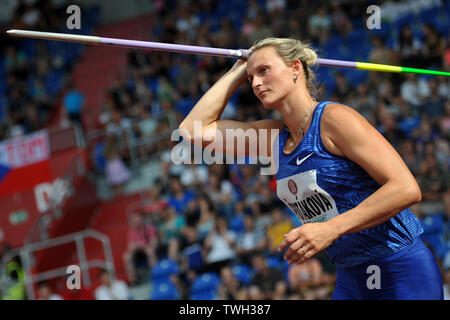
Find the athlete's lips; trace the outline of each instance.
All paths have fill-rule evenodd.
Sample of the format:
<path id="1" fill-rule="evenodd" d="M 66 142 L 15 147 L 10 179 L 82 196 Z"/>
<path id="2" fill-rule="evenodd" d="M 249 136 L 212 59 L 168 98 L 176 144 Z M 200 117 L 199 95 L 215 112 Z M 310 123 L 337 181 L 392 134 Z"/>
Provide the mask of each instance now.
<path id="1" fill-rule="evenodd" d="M 256 94 L 259 96 L 261 96 L 265 93 L 269 91 L 268 89 L 264 90 L 263 90 Z"/>

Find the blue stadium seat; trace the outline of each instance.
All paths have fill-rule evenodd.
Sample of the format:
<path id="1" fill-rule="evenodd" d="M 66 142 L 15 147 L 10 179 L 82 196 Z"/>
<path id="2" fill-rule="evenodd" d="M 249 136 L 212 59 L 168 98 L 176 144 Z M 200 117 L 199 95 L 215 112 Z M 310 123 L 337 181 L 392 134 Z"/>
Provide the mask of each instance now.
<path id="1" fill-rule="evenodd" d="M 61 90 L 63 81 L 63 73 L 57 70 L 51 70 L 47 75 L 45 79 L 45 84 L 46 90 L 49 95 L 54 96 Z"/>
<path id="2" fill-rule="evenodd" d="M 438 15 L 442 10 L 442 8 L 438 6 L 436 6 L 434 7 L 422 10 L 421 11 L 419 14 L 419 18 L 422 23 L 432 23 L 434 24 Z"/>
<path id="3" fill-rule="evenodd" d="M 213 272 L 208 272 L 210 273 L 205 273 L 197 277 L 194 281 L 190 289 L 190 299 L 195 300 L 212 300 L 217 299 L 217 291 L 220 284 L 220 279 L 218 275 Z"/>
<path id="4" fill-rule="evenodd" d="M 368 38 L 368 32 L 364 29 L 356 29 L 354 30 L 348 34 L 344 41 L 346 45 L 352 45 L 352 44 L 361 46 L 361 43 L 366 41 Z"/>
<path id="5" fill-rule="evenodd" d="M 36 41 L 37 40 L 33 39 L 26 38 L 21 40 L 21 44 L 20 49 L 24 51 L 26 56 L 27 56 L 28 61 L 31 61 L 35 56 L 37 51 L 36 50 Z"/>
<path id="6" fill-rule="evenodd" d="M 284 268 L 283 263 L 284 262 L 280 260 L 280 257 L 276 256 L 270 256 L 266 258 L 266 260 L 267 266 L 273 268 L 281 270 L 285 269 Z"/>
<path id="7" fill-rule="evenodd" d="M 170 276 L 178 274 L 180 270 L 179 266 L 175 261 L 168 259 L 164 259 L 155 264 L 150 273 L 150 280 L 156 283 L 167 280 L 171 277 Z"/>
<path id="8" fill-rule="evenodd" d="M 239 265 L 234 265 L 232 268 L 233 275 L 242 283 L 246 285 L 250 285 L 252 278 L 252 271 L 250 267 L 245 264 L 237 264 Z"/>
<path id="9" fill-rule="evenodd" d="M 150 294 L 150 300 L 176 300 L 180 298 L 180 294 L 178 288 L 170 281 L 163 281 L 156 283 L 153 287 Z"/>
<path id="10" fill-rule="evenodd" d="M 358 85 L 366 82 L 368 78 L 369 74 L 369 72 L 368 71 L 358 70 L 352 70 L 351 72 L 347 73 L 346 77 L 348 82 L 354 87 L 357 87 Z"/>
<path id="11" fill-rule="evenodd" d="M 3 120 L 5 116 L 4 105 L 4 99 L 3 95 L 0 95 L 0 121 L 2 121 Z"/>
<path id="12" fill-rule="evenodd" d="M 440 242 L 436 244 L 433 248 L 435 252 L 437 257 L 442 260 L 443 260 L 450 251 L 450 241 L 444 241 L 443 237 L 441 237 Z"/>
<path id="13" fill-rule="evenodd" d="M 406 14 L 408 15 L 403 15 L 399 17 L 392 22 L 393 26 L 392 24 L 393 29 L 395 29 L 399 30 L 405 25 L 409 25 L 411 21 L 413 21 L 415 18 L 416 17 L 412 14 Z"/>
<path id="14" fill-rule="evenodd" d="M 238 234 L 244 231 L 245 230 L 244 219 L 242 216 L 233 216 L 230 221 L 228 229 Z"/>
<path id="15" fill-rule="evenodd" d="M 445 217 L 444 214 L 435 214 L 424 217 L 421 222 L 424 229 L 424 235 L 437 234 L 438 234 L 444 231 L 444 226 L 445 228 L 444 221 Z"/>
<path id="16" fill-rule="evenodd" d="M 185 117 L 187 116 L 194 106 L 195 105 L 195 101 L 190 97 L 186 97 L 178 101 L 175 105 L 175 109 L 181 114 Z"/>
<path id="17" fill-rule="evenodd" d="M 152 94 L 154 94 L 155 95 L 159 87 L 159 80 L 155 77 L 148 79 L 147 83 L 147 87 L 151 90 Z"/>
<path id="18" fill-rule="evenodd" d="M 199 244 L 195 244 L 185 248 L 183 251 L 183 255 L 187 258 L 187 264 L 188 264 L 187 268 L 191 270 L 197 270 L 203 267 L 204 263 L 202 255 L 202 248 Z"/>
<path id="19" fill-rule="evenodd" d="M 335 36 L 337 37 L 330 37 L 326 42 L 323 47 L 323 48 L 327 55 L 328 55 L 332 52 L 337 52 L 343 45 L 343 39 L 340 37 Z"/>

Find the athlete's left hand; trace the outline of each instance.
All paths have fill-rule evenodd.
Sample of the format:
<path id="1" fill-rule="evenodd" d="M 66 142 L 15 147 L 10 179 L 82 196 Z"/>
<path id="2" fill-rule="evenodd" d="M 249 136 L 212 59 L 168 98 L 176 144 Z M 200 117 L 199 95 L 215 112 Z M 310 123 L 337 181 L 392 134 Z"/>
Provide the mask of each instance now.
<path id="1" fill-rule="evenodd" d="M 333 228 L 326 222 L 319 223 L 314 223 L 306 224 L 292 230 L 288 233 L 284 235 L 284 238 L 277 251 L 282 252 L 289 246 L 289 247 L 284 256 L 285 259 L 291 264 L 295 263 L 300 264 L 306 261 L 316 254 L 322 251 L 332 244 L 339 236 L 335 228 Z"/>

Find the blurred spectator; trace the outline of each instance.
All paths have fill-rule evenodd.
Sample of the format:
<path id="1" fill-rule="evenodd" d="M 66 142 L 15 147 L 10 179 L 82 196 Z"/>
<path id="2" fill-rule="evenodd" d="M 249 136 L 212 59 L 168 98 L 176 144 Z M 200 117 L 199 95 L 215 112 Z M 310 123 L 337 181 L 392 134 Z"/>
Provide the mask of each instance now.
<path id="1" fill-rule="evenodd" d="M 444 300 L 450 300 L 450 268 L 449 268 L 444 271 L 443 281 L 444 279 Z"/>
<path id="2" fill-rule="evenodd" d="M 369 90 L 367 84 L 363 83 L 358 85 L 355 96 L 353 100 L 349 101 L 349 105 L 354 108 L 363 116 L 368 119 L 374 111 L 376 103 L 376 99 L 374 95 Z"/>
<path id="3" fill-rule="evenodd" d="M 307 290 L 313 289 L 317 289 L 327 285 L 332 281 L 328 275 L 324 273 L 323 269 L 319 261 L 315 258 L 312 258 L 301 264 L 294 264 L 289 266 L 288 273 L 288 277 L 289 285 L 291 290 L 298 293 L 303 297 Z"/>
<path id="4" fill-rule="evenodd" d="M 208 235 L 205 240 L 204 245 L 204 254 L 207 265 L 208 270 L 218 273 L 221 267 L 230 264 L 236 257 L 235 248 L 235 234 L 228 230 L 228 226 L 227 221 L 223 218 L 218 218 L 213 229 Z"/>
<path id="5" fill-rule="evenodd" d="M 151 138 L 157 128 L 158 124 L 157 120 L 152 118 L 148 109 L 142 104 L 138 104 L 136 107 L 136 113 L 135 117 L 139 119 L 139 122 L 135 124 L 135 136 L 139 138 L 138 142 L 138 149 L 140 160 L 143 162 L 147 161 L 151 150 L 146 142 L 147 142 L 147 139 Z"/>
<path id="6" fill-rule="evenodd" d="M 277 282 L 275 286 L 275 290 L 271 298 L 273 300 L 287 300 L 288 298 L 288 287 L 286 283 L 287 282 L 283 282 L 279 281 L 281 282 Z"/>
<path id="7" fill-rule="evenodd" d="M 401 95 L 404 100 L 412 105 L 413 107 L 418 108 L 422 105 L 425 98 L 429 96 L 429 89 L 427 84 L 425 80 L 418 78 L 417 74 L 408 73 L 404 76 L 406 76 L 406 81 L 402 83 L 401 88 Z"/>
<path id="8" fill-rule="evenodd" d="M 317 8 L 316 12 L 312 15 L 308 21 L 308 31 L 313 40 L 317 41 L 317 40 L 320 34 L 328 34 L 331 26 L 331 20 L 328 14 L 327 13 L 327 7 L 322 5 Z"/>
<path id="9" fill-rule="evenodd" d="M 428 84 L 430 92 L 428 96 L 424 101 L 423 106 L 423 114 L 427 115 L 432 122 L 437 124 L 438 120 L 441 118 L 444 113 L 444 107 L 445 99 L 440 96 L 438 89 L 438 81 L 434 78 L 428 79 Z"/>
<path id="10" fill-rule="evenodd" d="M 291 222 L 279 208 L 274 208 L 271 214 L 272 218 L 272 222 L 267 228 L 267 232 L 268 248 L 270 253 L 276 253 L 279 246 L 284 238 L 284 235 L 288 233 L 293 227 Z"/>
<path id="11" fill-rule="evenodd" d="M 381 124 L 379 128 L 380 133 L 390 142 L 395 149 L 399 149 L 400 145 L 406 140 L 406 136 L 403 131 L 397 128 L 397 123 L 393 115 L 389 112 L 384 112 L 381 116 Z"/>
<path id="12" fill-rule="evenodd" d="M 446 103 L 445 104 L 445 110 L 443 115 L 440 121 L 440 128 L 442 132 L 444 137 L 450 138 L 450 99 L 447 99 Z"/>
<path id="13" fill-rule="evenodd" d="M 165 195 L 169 195 L 171 191 L 171 179 L 173 176 L 170 171 L 170 159 L 166 159 L 162 156 L 159 162 L 159 169 L 158 173 L 159 173 L 153 184 L 158 187 L 161 193 Z"/>
<path id="14" fill-rule="evenodd" d="M 334 92 L 334 95 L 338 101 L 346 101 L 351 91 L 351 88 L 347 80 L 344 75 L 340 72 L 336 72 L 336 88 Z"/>
<path id="15" fill-rule="evenodd" d="M 164 209 L 168 206 L 168 202 L 167 202 L 158 185 L 153 185 L 147 192 L 146 196 L 143 202 L 143 211 L 152 215 L 154 214 L 158 214 Z"/>
<path id="16" fill-rule="evenodd" d="M 74 82 L 72 80 L 68 82 L 67 88 L 68 92 L 66 94 L 63 99 L 64 112 L 68 118 L 72 123 L 77 124 L 81 128 L 83 128 L 82 123 L 82 112 L 85 101 L 84 95 L 80 91 L 76 89 Z"/>
<path id="17" fill-rule="evenodd" d="M 266 297 L 263 291 L 259 286 L 255 285 L 250 285 L 247 289 L 247 299 L 250 300 L 265 300 L 266 298 Z"/>
<path id="18" fill-rule="evenodd" d="M 157 250 L 159 259 L 166 257 L 174 261 L 178 261 L 179 255 L 180 243 L 182 239 L 183 235 L 183 230 L 186 225 L 186 221 L 183 215 L 178 215 L 173 207 L 169 206 L 162 211 L 162 216 L 157 227 L 159 231 L 159 245 Z"/>
<path id="19" fill-rule="evenodd" d="M 259 15 L 254 18 L 254 31 L 253 33 L 249 35 L 248 40 L 249 38 L 249 44 L 252 44 L 259 40 L 270 37 L 272 36 L 272 32 L 266 21 L 266 16 L 264 15 Z"/>
<path id="20" fill-rule="evenodd" d="M 7 263 L 4 271 L 5 275 L 2 279 L 3 281 L 1 284 L 2 295 L 1 300 L 26 300 L 25 273 L 19 256 L 15 256 Z"/>
<path id="21" fill-rule="evenodd" d="M 94 294 L 96 300 L 128 300 L 130 296 L 129 289 L 126 283 L 120 280 L 112 279 L 110 274 L 107 269 L 100 270 L 100 277 L 101 283 L 96 289 Z"/>
<path id="22" fill-rule="evenodd" d="M 444 171 L 443 167 L 439 165 L 435 156 L 431 155 L 424 159 L 421 165 L 419 175 L 419 185 L 421 189 L 422 193 L 422 202 L 433 201 L 442 201 L 445 192 L 447 192 L 450 188 L 450 177 L 449 173 Z"/>
<path id="23" fill-rule="evenodd" d="M 179 95 L 170 83 L 167 77 L 162 75 L 158 78 L 159 83 L 157 91 L 157 99 L 163 104 L 167 103 L 168 105 L 172 105 L 176 102 L 175 101 L 179 100 Z"/>
<path id="24" fill-rule="evenodd" d="M 29 65 L 28 64 L 28 60 L 26 55 L 24 51 L 20 50 L 13 46 L 6 47 L 5 58 L 4 63 L 6 72 L 14 76 L 17 80 L 24 81 L 27 79 L 29 71 L 28 70 Z"/>
<path id="25" fill-rule="evenodd" d="M 219 300 L 246 300 L 246 291 L 245 287 L 234 275 L 231 267 L 226 266 L 221 269 L 220 272 L 221 279 L 221 283 L 219 287 Z"/>
<path id="26" fill-rule="evenodd" d="M 266 247 L 266 240 L 263 233 L 258 233 L 255 227 L 254 218 L 248 214 L 244 219 L 245 230 L 239 234 L 236 239 L 236 245 L 235 250 L 241 262 L 250 265 L 251 263 L 252 257 L 254 254 L 263 252 Z"/>
<path id="27" fill-rule="evenodd" d="M 406 140 L 399 148 L 399 152 L 404 162 L 414 175 L 418 173 L 420 165 L 420 160 L 417 156 L 415 151 L 415 147 L 414 143 L 410 140 Z"/>
<path id="28" fill-rule="evenodd" d="M 141 211 L 134 211 L 130 217 L 130 224 L 128 234 L 128 245 L 127 250 L 124 254 L 124 262 L 128 278 L 131 284 L 135 284 L 138 280 L 136 270 L 137 259 L 143 255 L 147 261 L 147 270 L 153 267 L 157 260 L 156 253 L 156 249 L 158 245 L 158 241 L 157 230 L 153 224 L 145 224 L 143 214 Z"/>
<path id="29" fill-rule="evenodd" d="M 183 185 L 182 185 L 178 176 L 175 176 L 170 179 L 170 186 L 171 192 L 168 200 L 168 204 L 175 210 L 178 215 L 182 215 L 189 202 L 194 200 L 196 196 L 192 191 L 188 189 L 186 190 Z"/>
<path id="30" fill-rule="evenodd" d="M 277 283 L 281 283 L 285 284 L 285 279 L 282 271 L 272 267 L 268 267 L 264 255 L 260 254 L 253 255 L 252 264 L 253 268 L 255 272 L 252 279 L 252 284 L 257 286 L 263 293 L 264 299 L 273 299 Z"/>
<path id="31" fill-rule="evenodd" d="M 278 14 L 282 13 L 285 10 L 286 6 L 286 0 L 268 0 L 266 3 L 266 11 L 270 14 L 274 14 L 272 13 Z"/>
<path id="32" fill-rule="evenodd" d="M 425 23 L 422 28 L 423 36 L 424 41 L 423 42 L 421 53 L 423 64 L 423 68 L 433 68 L 442 69 L 442 57 L 444 56 L 446 45 L 445 40 L 442 36 L 431 23 Z"/>
<path id="33" fill-rule="evenodd" d="M 335 2 L 331 4 L 332 8 L 331 20 L 332 24 L 332 28 L 333 30 L 337 30 L 338 34 L 342 37 L 344 37 L 352 30 L 352 26 L 347 14 L 346 13 L 339 2 Z"/>
<path id="34" fill-rule="evenodd" d="M 117 137 L 113 135 L 108 135 L 105 148 L 106 166 L 106 177 L 107 181 L 114 189 L 116 195 L 123 193 L 123 186 L 131 179 L 131 175 L 128 169 L 122 159 L 120 155 L 119 146 L 118 147 Z"/>
<path id="35" fill-rule="evenodd" d="M 37 299 L 40 300 L 63 300 L 63 298 L 59 295 L 54 293 L 51 288 L 48 282 L 43 281 L 37 284 Z"/>
<path id="36" fill-rule="evenodd" d="M 234 187 L 229 181 L 225 179 L 221 180 L 219 175 L 218 175 L 213 172 L 209 174 L 209 180 L 206 186 L 208 194 L 212 201 L 215 207 L 218 208 L 220 214 L 225 216 L 229 219 L 232 215 L 233 206 L 235 201 Z"/>
<path id="37" fill-rule="evenodd" d="M 244 202 L 240 201 L 237 201 L 234 208 L 234 214 L 229 221 L 229 229 L 235 233 L 236 234 L 240 234 L 238 233 L 244 232 L 245 228 L 244 221 L 246 208 Z"/>
<path id="38" fill-rule="evenodd" d="M 383 64 L 388 65 L 392 65 L 394 64 L 392 58 L 390 49 L 385 46 L 383 41 L 382 38 L 378 37 L 374 37 L 372 40 L 373 49 L 372 50 L 369 54 L 369 61 L 372 63 Z"/>
<path id="39" fill-rule="evenodd" d="M 207 194 L 201 194 L 198 198 L 199 209 L 200 211 L 199 218 L 196 224 L 196 230 L 199 237 L 203 242 L 206 237 L 213 229 L 215 225 L 216 219 L 216 215 L 214 206 Z"/>
<path id="40" fill-rule="evenodd" d="M 198 272 L 202 272 L 204 265 L 204 260 L 203 256 L 202 251 L 203 242 L 198 235 L 197 231 L 194 226 L 187 225 L 183 230 L 183 237 L 181 241 L 180 247 L 180 251 L 182 254 L 181 263 L 180 261 L 181 268 L 185 273 L 186 271 L 186 275 L 189 279 L 189 272 L 194 271 Z"/>
<path id="41" fill-rule="evenodd" d="M 132 131 L 132 127 L 131 120 L 128 118 L 123 116 L 121 111 L 115 107 L 112 111 L 110 120 L 107 125 L 106 130 L 107 135 L 112 135 L 117 136 L 118 142 L 125 145 L 131 141 L 130 136 Z"/>
<path id="42" fill-rule="evenodd" d="M 181 173 L 180 180 L 183 186 L 191 188 L 198 188 L 207 183 L 208 179 L 208 170 L 206 166 L 202 165 L 195 164 L 192 160 L 185 168 Z"/>
<path id="43" fill-rule="evenodd" d="M 395 46 L 395 49 L 400 53 L 401 57 L 401 65 L 409 66 L 418 68 L 422 67 L 420 64 L 420 51 L 422 46 L 420 41 L 417 37 L 413 35 L 410 25 L 404 25 L 401 29 L 399 36 L 398 41 Z"/>
<path id="44" fill-rule="evenodd" d="M 53 292 L 51 286 L 50 288 L 50 284 L 44 281 L 38 283 L 37 288 L 37 299 L 40 300 L 65 300 L 60 295 Z"/>

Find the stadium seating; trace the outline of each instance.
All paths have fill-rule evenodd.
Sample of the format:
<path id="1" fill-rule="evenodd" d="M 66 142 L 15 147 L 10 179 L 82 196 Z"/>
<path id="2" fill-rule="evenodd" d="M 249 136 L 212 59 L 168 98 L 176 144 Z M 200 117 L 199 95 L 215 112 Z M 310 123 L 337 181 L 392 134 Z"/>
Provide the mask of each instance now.
<path id="1" fill-rule="evenodd" d="M 211 273 L 205 273 L 197 277 L 194 281 L 190 289 L 190 300 L 213 300 L 218 298 L 217 293 L 218 287 L 220 283 L 220 277 L 215 273 L 209 272 Z"/>
<path id="2" fill-rule="evenodd" d="M 179 265 L 175 261 L 168 259 L 164 259 L 160 261 L 152 268 L 152 269 L 150 273 L 150 280 L 154 283 L 164 282 L 168 280 L 169 280 L 172 275 L 177 275 L 180 271 Z"/>
<path id="3" fill-rule="evenodd" d="M 253 273 L 251 268 L 245 264 L 237 264 L 239 265 L 234 265 L 232 268 L 233 275 L 242 283 L 248 286 L 251 282 Z"/>
<path id="4" fill-rule="evenodd" d="M 153 288 L 151 289 L 150 300 L 176 300 L 180 298 L 180 293 L 177 287 L 169 280 L 163 280 L 159 282 L 154 284 Z"/>

